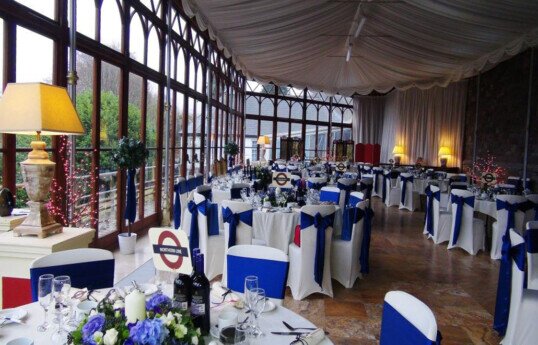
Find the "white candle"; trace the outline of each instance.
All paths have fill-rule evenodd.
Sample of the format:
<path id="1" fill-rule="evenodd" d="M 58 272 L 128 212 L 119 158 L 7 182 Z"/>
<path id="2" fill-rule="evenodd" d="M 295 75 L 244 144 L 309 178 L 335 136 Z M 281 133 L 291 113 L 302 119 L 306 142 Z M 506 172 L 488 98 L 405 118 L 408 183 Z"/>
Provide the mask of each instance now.
<path id="1" fill-rule="evenodd" d="M 146 317 L 145 297 L 144 293 L 140 292 L 139 290 L 135 289 L 129 294 L 125 298 L 125 315 L 127 319 L 128 323 L 136 323 L 137 320 L 144 320 Z"/>

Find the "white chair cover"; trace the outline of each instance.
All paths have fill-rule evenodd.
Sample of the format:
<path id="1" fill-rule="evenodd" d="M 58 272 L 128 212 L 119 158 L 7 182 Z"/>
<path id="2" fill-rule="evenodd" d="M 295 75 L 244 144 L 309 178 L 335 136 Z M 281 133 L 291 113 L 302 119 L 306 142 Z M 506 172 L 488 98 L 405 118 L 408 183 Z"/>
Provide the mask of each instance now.
<path id="1" fill-rule="evenodd" d="M 474 195 L 472 192 L 465 190 L 452 190 L 451 195 L 451 201 L 452 205 L 451 209 L 452 215 L 452 224 L 448 249 L 451 249 L 455 247 L 460 247 L 472 255 L 476 255 L 479 250 L 485 250 L 485 227 L 484 222 L 480 219 L 473 218 L 474 208 Z M 453 200 L 454 197 L 464 198 L 467 201 L 462 203 L 461 220 L 461 224 L 459 230 L 459 236 L 457 227 L 458 221 L 458 203 Z"/>
<path id="2" fill-rule="evenodd" d="M 352 288 L 357 278 L 362 277 L 360 272 L 361 268 L 359 260 L 361 252 L 361 247 L 363 238 L 364 224 L 364 217 L 357 222 L 353 224 L 351 235 L 351 240 L 347 241 L 339 238 L 333 240 L 331 252 L 331 270 L 332 278 L 338 281 L 346 288 Z M 364 211 L 367 207 L 368 203 L 367 201 L 361 201 L 356 206 Z"/>
<path id="3" fill-rule="evenodd" d="M 325 232 L 325 240 L 324 265 L 322 287 L 316 283 L 314 276 L 314 266 L 316 250 L 317 236 L 317 228 L 313 225 L 301 230 L 301 246 L 299 247 L 294 243 L 289 244 L 289 253 L 290 267 L 287 284 L 290 287 L 292 295 L 295 300 L 300 300 L 314 293 L 322 293 L 332 297 L 333 295 L 331 276 L 331 255 L 332 227 L 328 227 Z M 335 207 L 332 205 L 308 205 L 301 208 L 301 212 L 314 216 L 319 213 L 324 217 L 335 213 Z"/>
<path id="4" fill-rule="evenodd" d="M 316 185 L 326 185 L 327 181 L 327 178 L 323 177 L 311 177 L 307 179 L 308 183 L 307 185 L 313 184 Z"/>
<path id="5" fill-rule="evenodd" d="M 503 235 L 505 234 L 508 226 L 509 218 L 509 211 L 506 209 L 500 209 L 497 207 L 497 221 L 492 224 L 492 243 L 490 257 L 497 260 L 501 258 L 502 240 Z M 527 200 L 525 197 L 517 195 L 497 195 L 497 205 L 502 201 L 511 205 L 518 204 L 523 205 Z M 524 233 L 523 232 L 525 221 L 525 212 L 519 209 L 514 214 L 514 229 L 520 234 Z"/>
<path id="6" fill-rule="evenodd" d="M 527 285 L 528 289 L 538 290 L 538 221 L 531 221 L 527 223 L 525 237 L 527 253 L 527 263 L 528 281 Z"/>
<path id="7" fill-rule="evenodd" d="M 401 190 L 400 186 L 392 188 L 392 179 L 386 177 L 385 182 L 386 186 L 386 190 L 385 205 L 389 207 L 392 206 L 399 206 L 400 202 L 401 194 Z M 399 177 L 398 180 L 399 182 Z"/>
<path id="8" fill-rule="evenodd" d="M 446 211 L 441 211 L 440 202 L 440 194 L 441 196 L 440 188 L 434 185 L 428 185 L 426 192 L 427 199 L 426 214 L 426 219 L 423 233 L 433 240 L 434 244 L 438 244 L 449 241 L 451 228 L 451 213 Z M 431 217 L 432 229 L 433 234 L 432 235 L 428 229 L 428 218 Z"/>
<path id="9" fill-rule="evenodd" d="M 434 314 L 428 306 L 413 296 L 403 291 L 390 291 L 385 296 L 383 310 L 380 339 L 380 345 L 392 345 L 396 344 L 403 345 L 434 344 L 439 344 L 438 330 Z"/>
<path id="10" fill-rule="evenodd" d="M 259 286 L 265 288 L 267 297 L 277 305 L 282 305 L 284 299 L 284 295 L 286 284 L 286 276 L 288 271 L 289 261 L 288 256 L 282 251 L 278 249 L 269 247 L 252 245 L 237 245 L 228 249 L 226 261 L 231 260 L 232 265 L 228 266 L 228 270 L 224 270 L 223 277 L 223 282 L 222 286 L 225 286 L 224 281 L 225 276 L 230 276 L 230 288 L 235 292 L 244 293 L 244 278 L 249 275 L 254 275 L 258 276 L 259 282 Z M 233 260 L 229 259 L 233 256 Z"/>
<path id="11" fill-rule="evenodd" d="M 533 221 L 538 221 L 538 194 L 528 194 L 526 197 L 530 204 L 527 211 L 526 210 L 525 220 L 526 222 Z"/>
<path id="12" fill-rule="evenodd" d="M 401 173 L 400 176 L 400 196 L 399 209 L 406 209 L 410 211 L 414 211 L 420 203 L 419 194 L 414 191 L 414 187 L 413 174 L 407 173 Z M 402 194 L 405 189 L 405 196 Z M 402 204 L 402 198 L 404 202 Z"/>
<path id="13" fill-rule="evenodd" d="M 223 261 L 225 245 L 224 240 L 224 236 L 221 232 L 219 235 L 208 236 L 208 217 L 200 212 L 198 212 L 198 226 L 199 244 L 200 252 L 205 256 L 204 265 L 205 276 L 210 280 L 223 272 Z M 197 205 L 207 199 L 204 196 L 195 192 L 193 198 L 194 201 Z M 190 220 L 186 228 L 188 229 L 187 234 L 190 234 Z M 188 213 L 191 214 L 187 209 Z"/>
<path id="14" fill-rule="evenodd" d="M 357 180 L 350 178 L 340 178 L 337 182 L 337 186 L 341 191 L 339 205 L 341 209 L 344 209 L 349 198 L 350 193 L 356 189 L 357 181 Z M 347 192 L 346 189 L 350 189 Z M 347 194 L 347 199 L 346 196 L 346 192 Z"/>

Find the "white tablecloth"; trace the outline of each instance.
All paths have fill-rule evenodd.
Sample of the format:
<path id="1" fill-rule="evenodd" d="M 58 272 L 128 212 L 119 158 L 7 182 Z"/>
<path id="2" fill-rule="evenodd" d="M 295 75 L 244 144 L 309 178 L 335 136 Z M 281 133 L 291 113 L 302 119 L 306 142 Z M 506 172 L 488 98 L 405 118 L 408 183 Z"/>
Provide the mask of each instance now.
<path id="1" fill-rule="evenodd" d="M 293 241 L 294 231 L 297 224 L 299 224 L 300 214 L 298 211 L 293 211 L 289 213 L 279 212 L 268 212 L 255 210 L 253 214 L 253 232 L 254 238 L 264 240 L 268 246 L 282 250 L 283 252 L 287 254 L 289 244 Z"/>
<path id="2" fill-rule="evenodd" d="M 48 345 L 52 344 L 51 338 L 53 330 L 51 329 L 44 333 L 37 332 L 37 326 L 43 322 L 43 311 L 37 302 L 20 307 L 28 312 L 27 316 L 24 320 L 24 324 L 19 324 L 13 323 L 0 328 L 0 343 L 4 344 L 13 339 L 20 337 L 27 337 L 34 340 L 34 345 Z M 269 345 L 276 344 L 289 344 L 296 336 L 286 336 L 274 335 L 269 332 L 274 331 L 281 331 L 285 332 L 289 331 L 282 323 L 283 320 L 295 327 L 316 327 L 312 323 L 299 315 L 283 307 L 277 307 L 273 311 L 262 314 L 259 319 L 260 328 L 267 334 L 257 344 L 265 344 Z M 217 312 L 212 313 L 212 323 L 215 324 L 217 319 Z M 328 338 L 325 338 L 321 345 L 333 344 Z M 211 337 L 206 338 L 206 344 L 209 343 Z M 245 318 L 240 318 L 241 321 Z"/>
<path id="3" fill-rule="evenodd" d="M 431 179 L 415 178 L 413 182 L 414 187 L 414 191 L 419 193 L 420 195 L 424 195 L 425 193 L 425 189 L 428 185 L 429 183 L 434 182 L 436 182 L 434 184 L 438 185 L 441 191 L 442 192 L 446 192 L 448 188 L 448 180 L 437 180 Z"/>
<path id="4" fill-rule="evenodd" d="M 482 213 L 496 219 L 497 216 L 496 203 L 495 201 L 483 200 L 475 199 L 474 211 Z"/>

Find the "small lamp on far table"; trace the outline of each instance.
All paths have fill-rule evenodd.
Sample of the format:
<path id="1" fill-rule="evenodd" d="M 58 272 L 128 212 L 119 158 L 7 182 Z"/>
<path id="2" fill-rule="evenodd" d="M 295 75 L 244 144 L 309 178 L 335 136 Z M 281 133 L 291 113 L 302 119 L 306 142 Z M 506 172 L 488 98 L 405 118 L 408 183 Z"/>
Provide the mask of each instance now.
<path id="1" fill-rule="evenodd" d="M 28 159 L 21 163 L 24 185 L 30 200 L 28 204 L 30 212 L 25 221 L 13 230 L 14 237 L 29 234 L 37 235 L 41 238 L 46 237 L 51 234 L 62 232 L 62 226 L 54 221 L 47 209 L 47 198 L 54 175 L 56 163 L 49 160 L 49 156 L 45 149 L 46 143 L 41 140 L 41 135 L 54 135 L 83 134 L 84 130 L 81 121 L 65 88 L 41 83 L 8 83 L 0 102 L 0 133 L 35 135 L 36 139 L 30 143 L 32 150 L 28 155 Z"/>
<path id="2" fill-rule="evenodd" d="M 445 146 L 441 146 L 438 153 L 440 160 L 440 164 L 442 168 L 446 168 L 447 166 L 448 158 L 451 154 L 451 151 L 449 147 Z"/>
<path id="3" fill-rule="evenodd" d="M 401 156 L 404 154 L 404 150 L 403 146 L 399 145 L 395 145 L 393 151 L 395 165 L 400 165 L 401 160 Z"/>
<path id="4" fill-rule="evenodd" d="M 260 162 L 265 163 L 267 162 L 265 157 L 266 145 L 268 145 L 270 144 L 270 140 L 268 136 L 266 135 L 260 135 L 258 139 L 257 144 L 261 146 L 260 158 Z"/>

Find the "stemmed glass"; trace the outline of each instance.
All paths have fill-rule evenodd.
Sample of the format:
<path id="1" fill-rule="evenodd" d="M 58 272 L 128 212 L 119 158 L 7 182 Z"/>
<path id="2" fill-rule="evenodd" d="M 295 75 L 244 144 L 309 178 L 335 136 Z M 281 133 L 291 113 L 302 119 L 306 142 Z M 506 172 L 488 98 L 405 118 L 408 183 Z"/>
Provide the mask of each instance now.
<path id="1" fill-rule="evenodd" d="M 258 289 L 258 276 L 250 275 L 245 278 L 244 287 L 244 299 L 246 303 L 248 312 L 248 325 L 249 329 L 253 329 L 253 314 L 254 316 L 253 310 L 254 306 L 251 304 L 252 300 L 251 296 L 252 292 Z"/>
<path id="2" fill-rule="evenodd" d="M 250 301 L 248 302 L 251 307 L 250 311 L 251 310 L 254 317 L 254 321 L 252 324 L 252 336 L 257 337 L 263 336 L 265 335 L 258 325 L 258 318 L 265 308 L 266 300 L 265 290 L 262 288 L 255 288 L 250 291 L 249 296 Z"/>
<path id="3" fill-rule="evenodd" d="M 51 304 L 52 298 L 52 283 L 55 275 L 49 274 L 44 274 L 39 277 L 38 284 L 38 300 L 40 304 L 44 311 L 44 320 L 42 324 L 38 326 L 37 330 L 40 332 L 45 332 L 49 326 L 47 321 L 48 319 L 48 310 Z"/>
<path id="4" fill-rule="evenodd" d="M 249 327 L 244 324 L 239 324 L 235 326 L 234 344 L 237 345 L 245 345 L 249 343 L 248 339 Z"/>
<path id="5" fill-rule="evenodd" d="M 52 283 L 53 293 L 54 300 L 59 309 L 59 312 L 57 312 L 58 320 L 58 331 L 52 335 L 52 340 L 56 343 L 62 344 L 66 342 L 67 333 L 64 328 L 63 321 L 63 310 L 68 302 L 69 298 L 69 294 L 71 286 L 71 280 L 69 276 L 62 275 L 54 278 Z"/>

